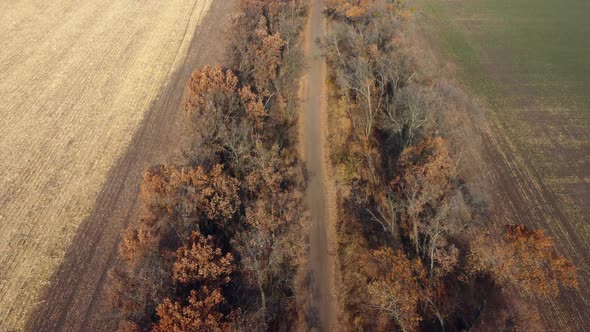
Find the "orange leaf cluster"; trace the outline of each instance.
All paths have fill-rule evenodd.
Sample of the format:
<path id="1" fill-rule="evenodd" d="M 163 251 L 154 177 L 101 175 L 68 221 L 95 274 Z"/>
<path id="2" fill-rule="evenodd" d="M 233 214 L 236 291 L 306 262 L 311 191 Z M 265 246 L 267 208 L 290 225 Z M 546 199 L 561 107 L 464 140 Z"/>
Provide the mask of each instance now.
<path id="1" fill-rule="evenodd" d="M 203 285 L 198 291 L 192 290 L 188 299 L 186 305 L 167 299 L 157 307 L 157 314 L 160 319 L 153 329 L 156 332 L 182 332 L 191 331 L 195 332 L 226 331 L 230 331 L 230 324 L 224 321 L 224 315 L 216 309 L 224 300 L 220 290 L 216 288 L 212 290 Z"/>
<path id="2" fill-rule="evenodd" d="M 213 237 L 209 236 L 205 237 L 196 230 L 192 235 L 191 242 L 187 245 L 181 247 L 176 251 L 177 258 L 173 268 L 173 276 L 176 281 L 183 283 L 191 283 L 206 280 L 220 280 L 226 283 L 230 282 L 229 275 L 232 271 L 233 256 L 229 253 L 223 256 L 220 248 L 215 248 L 213 244 Z"/>
<path id="3" fill-rule="evenodd" d="M 392 182 L 400 197 L 411 198 L 407 210 L 409 216 L 418 216 L 425 208 L 426 204 L 435 205 L 446 194 L 453 188 L 450 182 L 452 167 L 452 163 L 443 139 L 439 137 L 425 139 L 422 143 L 415 146 L 410 146 L 403 151 L 397 165 L 398 171 Z"/>
<path id="4" fill-rule="evenodd" d="M 253 76 L 256 87 L 266 87 L 273 80 L 277 78 L 279 68 L 282 63 L 282 50 L 285 44 L 279 33 L 274 34 L 270 34 L 267 27 L 267 18 L 262 16 L 255 31 L 256 40 L 255 53 L 254 71 Z M 270 97 L 270 89 L 265 88 L 259 92 L 266 97 Z"/>
<path id="5" fill-rule="evenodd" d="M 576 288 L 578 285 L 575 266 L 566 258 L 556 253 L 552 238 L 544 234 L 542 230 L 532 231 L 521 225 L 507 225 L 500 236 L 479 236 L 472 245 L 471 254 L 473 269 L 477 271 L 491 271 L 501 285 L 511 285 L 521 288 L 527 292 L 553 296 L 557 296 L 560 284 L 565 287 Z"/>
<path id="6" fill-rule="evenodd" d="M 188 84 L 188 93 L 185 100 L 185 112 L 190 113 L 196 111 L 202 112 L 206 103 L 212 98 L 223 96 L 230 96 L 234 94 L 238 86 L 238 79 L 231 70 L 223 70 L 220 66 L 210 67 L 207 66 L 200 70 L 193 71 Z"/>
<path id="7" fill-rule="evenodd" d="M 394 14 L 399 3 L 386 0 L 329 0 L 327 3 L 329 9 L 336 14 L 337 17 L 343 17 L 351 21 L 356 21 L 376 15 L 382 10 L 387 10 Z"/>
<path id="8" fill-rule="evenodd" d="M 238 192 L 238 181 L 224 174 L 222 165 L 215 165 L 210 171 L 206 171 L 202 165 L 195 168 L 189 167 L 178 167 L 167 165 L 162 165 L 151 169 L 145 173 L 141 189 L 141 195 L 147 207 L 152 211 L 165 211 L 170 214 L 178 210 L 185 214 L 192 212 L 204 213 L 211 220 L 222 221 L 231 217 L 235 212 L 240 203 Z"/>
<path id="9" fill-rule="evenodd" d="M 421 320 L 422 320 L 418 312 L 418 306 L 420 301 L 423 297 L 421 286 L 426 280 L 426 273 L 419 259 L 413 260 L 409 260 L 402 251 L 393 251 L 388 248 L 372 251 L 368 256 L 368 275 L 372 276 L 373 280 L 368 287 L 371 305 L 375 308 L 382 314 L 394 320 L 402 331 L 416 331 Z M 393 326 L 381 326 L 385 330 L 393 330 Z M 386 325 L 388 320 L 381 323 Z"/>

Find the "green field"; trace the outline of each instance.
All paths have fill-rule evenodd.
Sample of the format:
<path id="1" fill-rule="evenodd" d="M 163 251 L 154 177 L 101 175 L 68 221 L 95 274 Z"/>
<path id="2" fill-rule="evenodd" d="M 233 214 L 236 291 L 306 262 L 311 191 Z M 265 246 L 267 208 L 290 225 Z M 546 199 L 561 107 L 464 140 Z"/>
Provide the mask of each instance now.
<path id="1" fill-rule="evenodd" d="M 517 81 L 540 90 L 552 101 L 571 102 L 577 107 L 590 108 L 590 0 L 463 0 L 446 1 L 438 0 L 416 0 L 416 6 L 428 21 L 432 22 L 444 49 L 460 66 L 463 78 L 480 92 L 487 93 L 484 89 L 490 88 L 486 82 L 481 80 L 481 64 L 504 66 L 508 66 Z"/>
<path id="2" fill-rule="evenodd" d="M 489 117 L 494 126 L 505 131 L 517 157 L 568 206 L 566 213 L 577 222 L 587 222 L 590 211 L 588 201 L 590 178 L 590 0 L 415 0 L 412 4 L 417 10 L 418 22 L 436 43 L 446 58 L 457 65 L 457 75 L 466 87 L 488 110 Z M 590 235 L 590 230 L 584 226 L 584 231 Z"/>
<path id="3" fill-rule="evenodd" d="M 442 59 L 456 65 L 454 74 L 468 92 L 484 109 L 491 133 L 486 138 L 493 142 L 484 142 L 491 154 L 502 158 L 488 160 L 492 181 L 497 188 L 492 188 L 494 200 L 499 201 L 503 215 L 501 221 L 517 222 L 544 229 L 555 238 L 560 251 L 573 259 L 579 267 L 580 289 L 576 296 L 570 295 L 542 314 L 544 321 L 554 329 L 568 329 L 588 323 L 590 307 L 586 300 L 590 294 L 590 0 L 411 0 L 420 31 L 425 35 Z"/>

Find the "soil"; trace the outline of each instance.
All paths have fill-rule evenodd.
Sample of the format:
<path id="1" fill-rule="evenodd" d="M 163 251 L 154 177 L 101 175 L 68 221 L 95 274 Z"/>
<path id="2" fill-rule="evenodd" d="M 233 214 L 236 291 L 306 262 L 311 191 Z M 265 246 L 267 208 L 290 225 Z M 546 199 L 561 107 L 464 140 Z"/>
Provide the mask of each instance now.
<path id="1" fill-rule="evenodd" d="M 110 171 L 107 181 L 100 192 L 92 213 L 79 227 L 62 263 L 45 289 L 40 301 L 26 324 L 26 329 L 30 331 L 114 331 L 119 320 L 110 303 L 107 288 L 108 272 L 117 259 L 118 244 L 124 231 L 130 223 L 138 222 L 141 207 L 138 201 L 138 193 L 143 171 L 153 165 L 173 161 L 179 157 L 186 136 L 183 121 L 182 102 L 186 83 L 191 72 L 197 67 L 209 64 L 218 64 L 225 50 L 225 33 L 233 8 L 234 0 L 214 1 L 207 15 L 195 32 L 190 48 L 183 64 L 150 108 L 127 150 Z"/>
<path id="2" fill-rule="evenodd" d="M 307 192 L 307 202 L 311 218 L 310 239 L 310 263 L 311 301 L 307 316 L 308 325 L 311 330 L 328 331 L 337 331 L 337 313 L 336 296 L 334 292 L 334 245 L 335 241 L 334 222 L 335 215 L 332 211 L 335 196 L 330 183 L 327 163 L 328 159 L 327 145 L 327 113 L 326 102 L 327 98 L 325 85 L 326 67 L 318 41 L 323 35 L 326 28 L 323 13 L 323 2 L 319 0 L 312 0 L 311 5 L 311 12 L 305 36 L 305 49 L 308 65 L 302 86 L 303 96 L 302 100 L 303 118 L 303 150 L 309 176 Z"/>

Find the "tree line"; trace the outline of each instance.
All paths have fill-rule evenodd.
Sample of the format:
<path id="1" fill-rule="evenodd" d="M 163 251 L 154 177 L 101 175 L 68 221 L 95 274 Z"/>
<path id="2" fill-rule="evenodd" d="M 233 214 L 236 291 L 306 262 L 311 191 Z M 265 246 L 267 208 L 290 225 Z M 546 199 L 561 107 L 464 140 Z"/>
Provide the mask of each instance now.
<path id="1" fill-rule="evenodd" d="M 118 262 L 110 273 L 110 289 L 112 301 L 119 314 L 121 331 L 256 331 L 289 329 L 296 324 L 306 295 L 301 289 L 300 272 L 307 260 L 307 213 L 303 206 L 304 179 L 302 163 L 296 150 L 297 86 L 302 67 L 302 57 L 299 38 L 308 11 L 303 1 L 259 0 L 239 0 L 229 36 L 228 67 L 206 67 L 195 71 L 188 82 L 184 107 L 186 121 L 191 130 L 191 148 L 184 152 L 184 163 L 154 166 L 145 172 L 140 191 L 143 213 L 139 224 L 130 226 L 120 244 Z"/>
<path id="2" fill-rule="evenodd" d="M 329 0 L 326 13 L 332 27 L 331 32 L 322 42 L 329 69 L 330 116 L 338 134 L 331 136 L 332 156 L 340 188 L 338 233 L 339 299 L 342 309 L 342 323 L 351 330 L 415 331 L 420 330 L 459 331 L 463 330 L 488 331 L 541 330 L 538 314 L 520 298 L 519 293 L 540 294 L 549 298 L 558 296 L 561 287 L 577 288 L 576 268 L 570 261 L 556 252 L 552 239 L 539 230 L 531 230 L 515 221 L 503 227 L 491 223 L 486 209 L 469 189 L 469 184 L 458 173 L 458 158 L 449 151 L 447 138 L 441 124 L 448 102 L 444 92 L 434 79 L 424 74 L 404 30 L 413 13 L 399 0 Z"/>

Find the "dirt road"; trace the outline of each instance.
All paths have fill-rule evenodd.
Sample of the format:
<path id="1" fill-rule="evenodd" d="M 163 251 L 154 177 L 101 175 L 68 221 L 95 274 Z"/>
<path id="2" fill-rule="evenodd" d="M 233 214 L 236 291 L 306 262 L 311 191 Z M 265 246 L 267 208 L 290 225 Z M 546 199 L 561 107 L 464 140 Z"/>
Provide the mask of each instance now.
<path id="1" fill-rule="evenodd" d="M 154 164 L 173 161 L 182 146 L 183 128 L 183 119 L 181 105 L 185 85 L 192 70 L 199 66 L 218 63 L 225 48 L 224 39 L 224 31 L 230 15 L 233 11 L 233 0 L 213 1 L 206 17 L 195 32 L 188 54 L 179 70 L 173 75 L 172 79 L 152 105 L 141 126 L 136 132 L 127 151 L 111 170 L 106 183 L 100 192 L 93 211 L 79 228 L 62 264 L 53 276 L 33 314 L 26 325 L 28 331 L 115 331 L 118 319 L 111 309 L 105 287 L 108 271 L 116 259 L 118 244 L 122 233 L 129 223 L 137 222 L 140 206 L 137 200 L 139 186 L 143 171 Z"/>
<path id="2" fill-rule="evenodd" d="M 333 248 L 330 241 L 333 237 L 333 230 L 328 208 L 330 190 L 327 184 L 326 173 L 327 119 L 325 85 L 326 69 L 317 40 L 324 35 L 323 2 L 320 0 L 312 0 L 310 17 L 306 31 L 305 41 L 305 48 L 308 65 L 303 85 L 304 135 L 304 156 L 310 176 L 307 191 L 307 201 L 310 212 L 311 221 L 310 238 L 311 305 L 308 315 L 308 324 L 311 330 L 329 331 L 336 329 L 336 318 L 337 312 L 333 281 L 334 269 Z"/>

